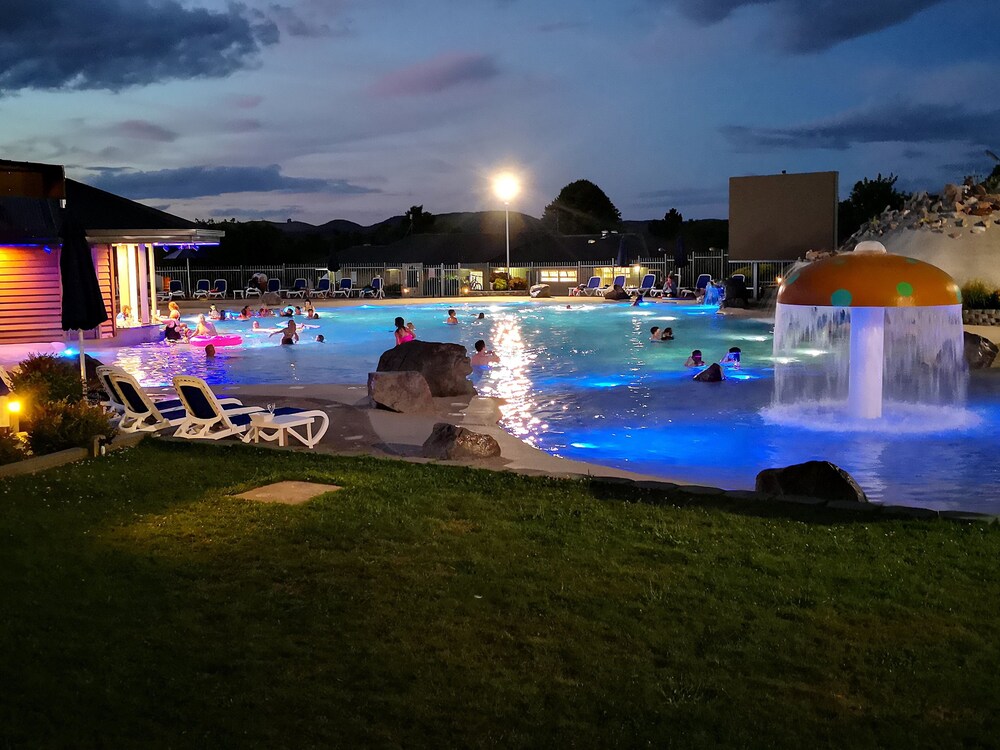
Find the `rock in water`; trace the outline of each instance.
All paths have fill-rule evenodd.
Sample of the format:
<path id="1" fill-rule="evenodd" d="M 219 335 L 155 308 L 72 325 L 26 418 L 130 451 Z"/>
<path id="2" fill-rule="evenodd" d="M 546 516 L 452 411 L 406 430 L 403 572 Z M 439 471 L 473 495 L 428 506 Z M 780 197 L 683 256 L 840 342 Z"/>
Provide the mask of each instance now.
<path id="1" fill-rule="evenodd" d="M 371 400 L 377 407 L 401 413 L 432 413 L 435 409 L 430 389 L 424 377 L 418 372 L 405 371 L 403 372 L 379 372 L 369 373 L 368 382 L 368 393 Z"/>
<path id="2" fill-rule="evenodd" d="M 451 460 L 475 458 L 485 458 L 499 456 L 501 452 L 500 446 L 492 436 L 473 432 L 461 427 L 447 423 L 437 423 L 422 447 L 424 457 Z"/>
<path id="3" fill-rule="evenodd" d="M 725 377 L 721 367 L 718 363 L 713 363 L 704 370 L 695 375 L 693 379 L 700 382 L 719 382 L 724 381 Z"/>
<path id="4" fill-rule="evenodd" d="M 476 390 L 468 377 L 472 372 L 471 363 L 464 347 L 457 344 L 414 340 L 397 346 L 383 353 L 380 358 L 377 367 L 377 372 L 399 372 L 408 371 L 419 372 L 425 379 L 434 397 L 451 396 L 476 395 Z"/>
<path id="5" fill-rule="evenodd" d="M 970 369 L 984 369 L 992 367 L 994 361 L 1000 351 L 995 343 L 985 337 L 965 331 L 964 336 L 964 353 L 965 359 Z"/>
<path id="6" fill-rule="evenodd" d="M 837 500 L 853 501 L 867 503 L 868 499 L 863 490 L 848 472 L 828 461 L 811 461 L 782 468 L 765 469 L 756 476 L 755 491 L 773 495 L 803 495 L 832 501 Z"/>

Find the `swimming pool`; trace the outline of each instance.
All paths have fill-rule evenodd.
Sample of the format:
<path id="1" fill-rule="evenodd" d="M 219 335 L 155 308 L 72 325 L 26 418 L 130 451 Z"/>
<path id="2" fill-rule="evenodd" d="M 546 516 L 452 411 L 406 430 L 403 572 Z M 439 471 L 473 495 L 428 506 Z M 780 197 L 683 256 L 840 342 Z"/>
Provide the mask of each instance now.
<path id="1" fill-rule="evenodd" d="M 393 318 L 398 314 L 413 322 L 420 339 L 458 343 L 470 348 L 480 337 L 501 356 L 501 365 L 472 375 L 481 393 L 505 398 L 503 427 L 512 434 L 553 454 L 660 476 L 725 487 L 750 489 L 760 469 L 814 459 L 828 459 L 850 471 L 872 499 L 937 508 L 997 512 L 1000 439 L 991 427 L 1000 417 L 994 374 L 974 373 L 968 401 L 977 423 L 956 431 L 920 434 L 826 432 L 766 424 L 759 411 L 770 404 L 773 378 L 770 323 L 755 320 L 724 318 L 708 307 L 653 304 L 635 308 L 624 305 L 523 302 L 454 305 L 461 325 L 444 325 L 448 304 L 417 304 L 399 307 L 370 305 L 322 309 L 317 328 L 303 330 L 300 345 L 282 347 L 265 333 L 250 333 L 250 322 L 220 322 L 220 333 L 241 332 L 245 345 L 219 349 L 218 356 L 207 360 L 202 349 L 181 345 L 150 344 L 119 349 L 115 363 L 131 371 L 146 385 L 167 385 L 176 373 L 196 374 L 213 383 L 364 383 L 383 351 L 393 345 Z M 697 383 L 683 363 L 693 348 L 702 349 L 708 362 L 720 360 L 732 345 L 742 348 L 744 365 L 721 384 Z M 676 338 L 670 342 L 649 342 L 650 326 L 673 326 Z M 282 325 L 283 319 L 263 319 L 262 325 Z M 478 311 L 486 311 L 486 320 L 475 321 Z M 324 335 L 326 343 L 315 343 L 316 334 Z"/>

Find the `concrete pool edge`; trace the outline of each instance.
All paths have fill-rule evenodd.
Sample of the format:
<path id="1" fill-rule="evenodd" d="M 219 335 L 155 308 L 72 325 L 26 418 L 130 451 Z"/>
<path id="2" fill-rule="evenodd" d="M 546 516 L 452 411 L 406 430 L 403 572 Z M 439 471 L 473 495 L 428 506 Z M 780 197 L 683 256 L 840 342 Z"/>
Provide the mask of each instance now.
<path id="1" fill-rule="evenodd" d="M 319 446 L 319 451 L 335 455 L 368 455 L 412 462 L 463 466 L 516 473 L 527 476 L 543 476 L 561 479 L 584 479 L 611 484 L 631 485 L 638 489 L 668 493 L 676 491 L 699 499 L 737 502 L 783 503 L 813 506 L 867 518 L 920 519 L 938 518 L 955 521 L 986 523 L 1000 520 L 999 515 L 962 511 L 940 511 L 921 507 L 891 504 L 831 501 L 805 496 L 774 496 L 749 490 L 733 490 L 652 476 L 626 470 L 555 456 L 533 446 L 508 433 L 498 425 L 500 399 L 478 396 L 460 400 L 456 398 L 438 398 L 439 413 L 431 415 L 402 414 L 371 408 L 368 403 L 366 386 L 358 384 L 304 385 L 270 385 L 223 386 L 217 391 L 252 402 L 264 400 L 331 400 L 363 416 L 382 443 L 382 449 L 371 450 L 355 448 L 341 449 Z M 444 461 L 384 450 L 385 446 L 406 446 L 416 451 L 430 433 L 435 423 L 445 421 L 493 436 L 502 448 L 500 460 Z"/>

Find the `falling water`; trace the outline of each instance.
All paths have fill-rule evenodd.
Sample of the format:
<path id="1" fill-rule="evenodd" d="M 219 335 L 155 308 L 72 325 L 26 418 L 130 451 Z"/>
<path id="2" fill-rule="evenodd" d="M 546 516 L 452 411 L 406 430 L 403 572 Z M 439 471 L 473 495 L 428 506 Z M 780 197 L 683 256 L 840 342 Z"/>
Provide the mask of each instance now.
<path id="1" fill-rule="evenodd" d="M 860 308 L 787 305 L 777 304 L 774 337 L 775 383 L 772 406 L 763 412 L 767 422 L 788 423 L 819 430 L 868 430 L 903 432 L 927 432 L 966 426 L 977 418 L 964 409 L 968 373 L 963 354 L 963 338 L 960 305 L 928 307 Z M 869 333 L 868 349 L 862 348 L 856 331 L 854 351 L 876 353 L 881 342 L 882 356 L 869 354 L 874 361 L 855 362 L 852 387 L 851 342 L 852 312 L 855 325 L 864 324 Z M 875 419 L 856 403 L 860 400 L 876 401 Z M 885 337 L 873 342 L 870 333 L 882 325 Z M 857 391 L 881 386 L 881 394 L 861 394 Z"/>

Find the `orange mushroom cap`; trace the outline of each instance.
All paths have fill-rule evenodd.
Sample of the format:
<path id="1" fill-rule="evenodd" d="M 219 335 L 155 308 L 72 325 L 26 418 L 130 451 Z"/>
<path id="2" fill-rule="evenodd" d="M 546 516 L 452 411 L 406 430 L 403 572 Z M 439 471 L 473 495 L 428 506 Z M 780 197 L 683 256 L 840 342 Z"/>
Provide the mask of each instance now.
<path id="1" fill-rule="evenodd" d="M 792 272 L 780 285 L 776 301 L 781 304 L 807 306 L 862 307 L 909 307 L 946 306 L 960 304 L 962 299 L 960 288 L 948 274 L 935 266 L 919 260 L 875 250 L 860 251 L 861 245 L 858 250 L 819 260 Z M 880 247 L 879 243 L 862 243 Z"/>

